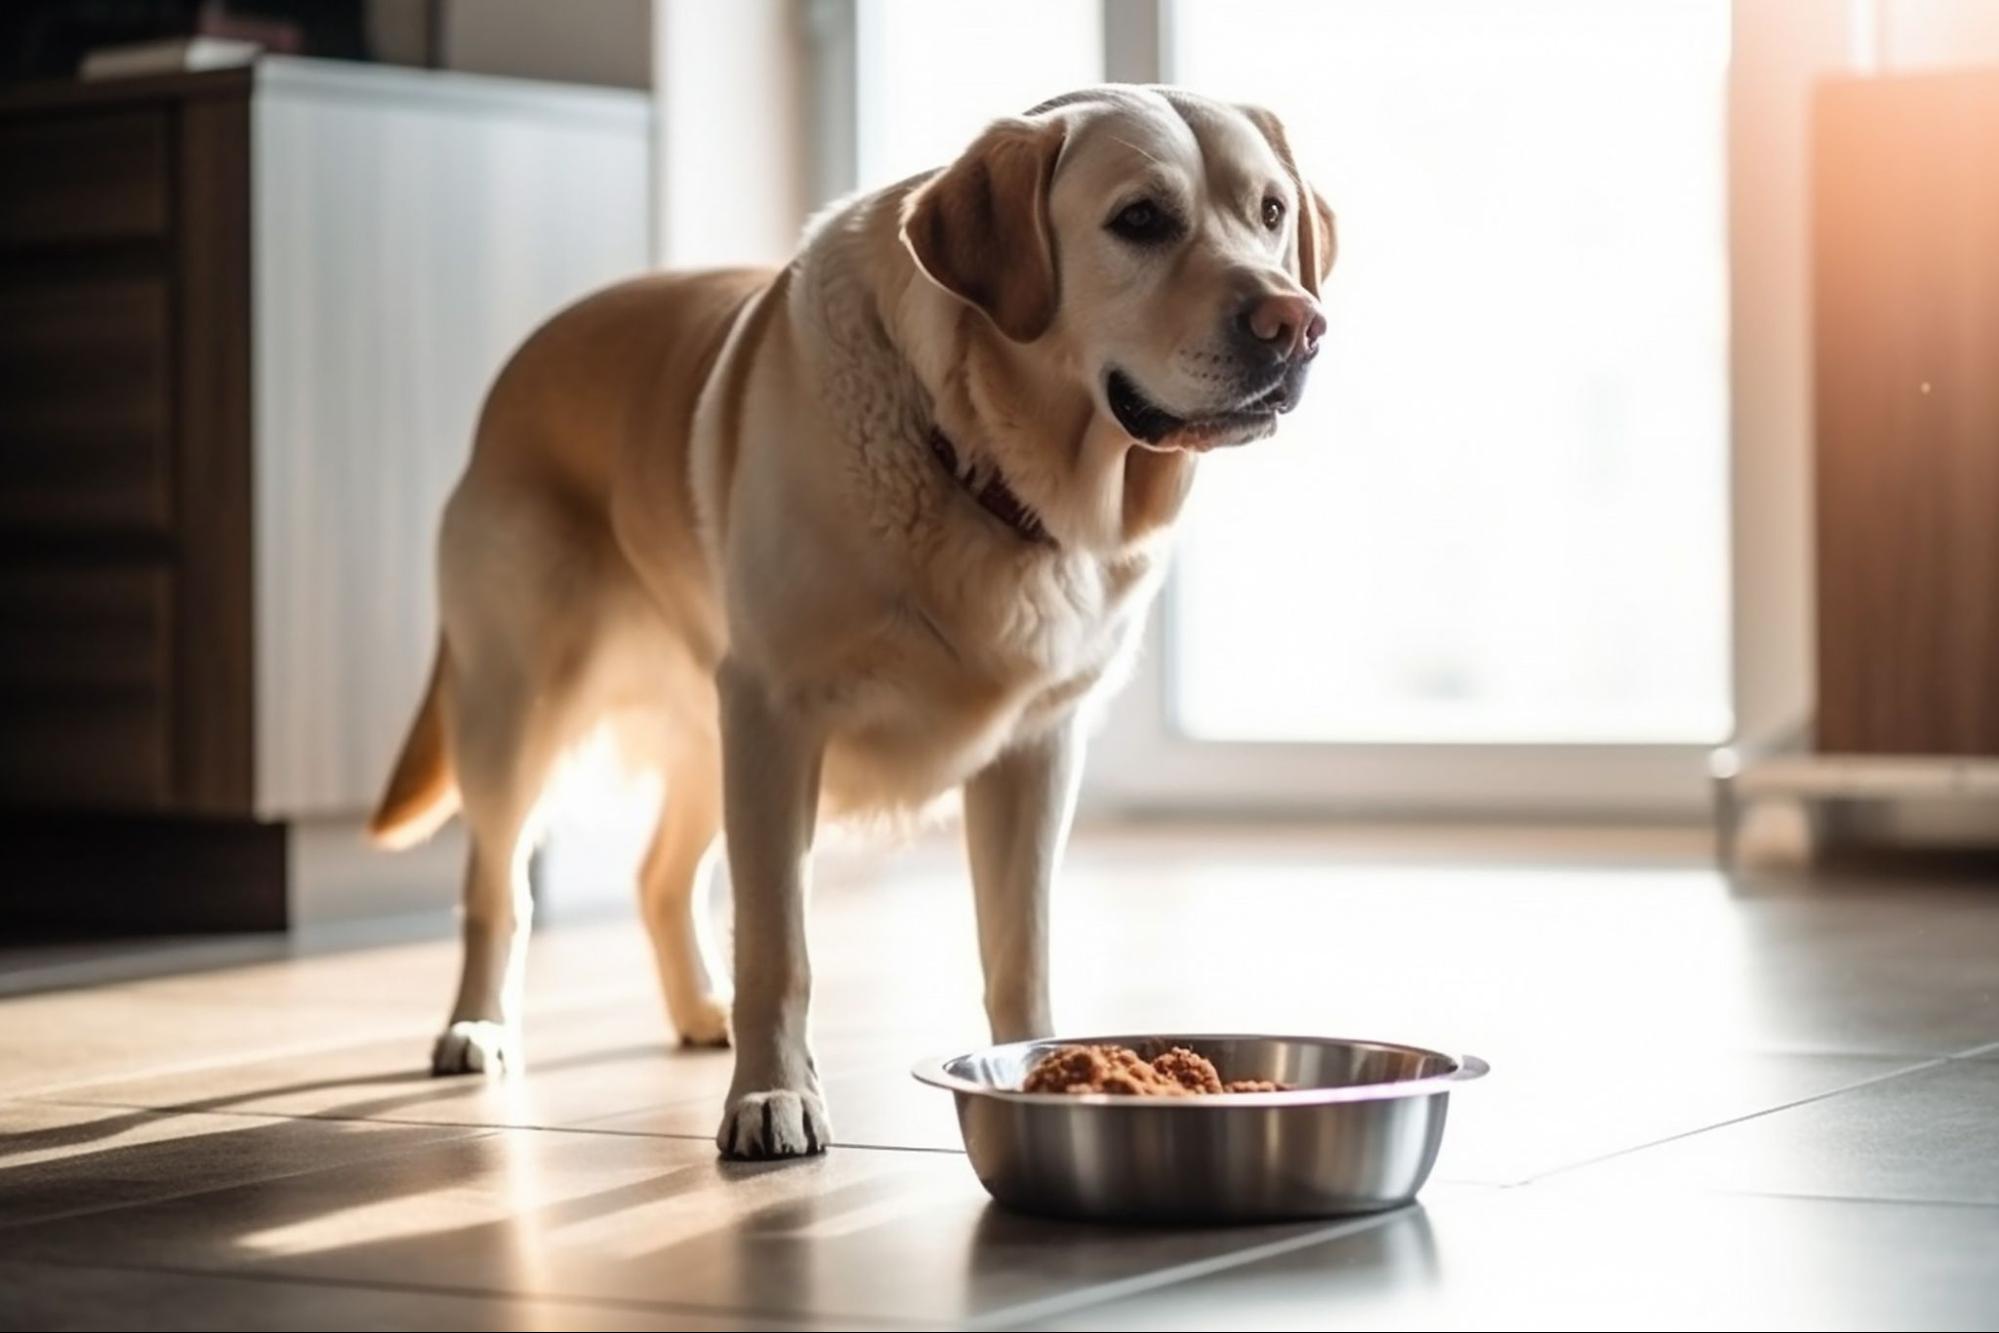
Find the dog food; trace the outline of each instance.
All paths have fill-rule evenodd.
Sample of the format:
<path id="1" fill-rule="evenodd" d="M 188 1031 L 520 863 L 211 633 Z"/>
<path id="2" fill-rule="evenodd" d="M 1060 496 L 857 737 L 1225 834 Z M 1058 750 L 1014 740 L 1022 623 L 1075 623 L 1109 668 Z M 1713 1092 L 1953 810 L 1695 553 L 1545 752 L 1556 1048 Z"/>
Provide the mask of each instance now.
<path id="1" fill-rule="evenodd" d="M 1279 1091 L 1283 1085 L 1261 1080 L 1239 1080 L 1223 1083 L 1210 1060 L 1185 1047 L 1175 1047 L 1149 1062 L 1127 1047 L 1091 1045 L 1059 1047 L 1042 1056 L 1028 1072 L 1020 1090 L 1031 1093 L 1101 1094 L 1169 1097 Z"/>

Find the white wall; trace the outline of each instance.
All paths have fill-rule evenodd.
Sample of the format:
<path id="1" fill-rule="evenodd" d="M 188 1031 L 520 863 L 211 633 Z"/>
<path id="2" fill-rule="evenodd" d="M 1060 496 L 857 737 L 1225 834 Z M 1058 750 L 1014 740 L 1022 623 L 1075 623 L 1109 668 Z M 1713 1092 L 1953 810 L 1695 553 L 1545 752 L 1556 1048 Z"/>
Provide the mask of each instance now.
<path id="1" fill-rule="evenodd" d="M 1910 71 L 1964 65 L 1999 65 L 1999 0 L 1874 0 L 1878 7 L 1878 28 L 1881 65 L 1887 70 Z"/>
<path id="2" fill-rule="evenodd" d="M 809 146 L 808 106 L 813 80 L 805 11 L 795 0 L 654 0 L 653 39 L 657 134 L 655 140 L 657 256 L 672 267 L 781 262 L 795 249 L 808 208 Z"/>

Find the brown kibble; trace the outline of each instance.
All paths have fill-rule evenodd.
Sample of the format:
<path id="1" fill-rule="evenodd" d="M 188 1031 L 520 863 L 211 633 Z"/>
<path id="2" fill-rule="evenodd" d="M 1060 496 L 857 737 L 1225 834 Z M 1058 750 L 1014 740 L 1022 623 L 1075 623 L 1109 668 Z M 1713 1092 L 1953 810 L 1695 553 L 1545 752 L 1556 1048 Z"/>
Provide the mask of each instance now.
<path id="1" fill-rule="evenodd" d="M 1160 1074 L 1172 1080 L 1191 1092 L 1213 1094 L 1223 1092 L 1223 1085 L 1212 1063 L 1205 1058 L 1185 1048 L 1176 1047 L 1153 1060 L 1153 1067 Z"/>
<path id="2" fill-rule="evenodd" d="M 1109 1071 L 1109 1066 L 1096 1047 L 1064 1047 L 1050 1053 L 1037 1063 L 1029 1073 L 1023 1085 L 1023 1091 L 1045 1093 L 1093 1090 Z"/>
<path id="3" fill-rule="evenodd" d="M 1129 1048 L 1095 1045 L 1059 1047 L 1047 1053 L 1029 1070 L 1020 1090 L 1031 1093 L 1096 1094 L 1167 1097 L 1279 1091 L 1280 1084 L 1259 1080 L 1238 1080 L 1224 1084 L 1211 1061 L 1184 1047 L 1174 1047 L 1149 1063 Z"/>

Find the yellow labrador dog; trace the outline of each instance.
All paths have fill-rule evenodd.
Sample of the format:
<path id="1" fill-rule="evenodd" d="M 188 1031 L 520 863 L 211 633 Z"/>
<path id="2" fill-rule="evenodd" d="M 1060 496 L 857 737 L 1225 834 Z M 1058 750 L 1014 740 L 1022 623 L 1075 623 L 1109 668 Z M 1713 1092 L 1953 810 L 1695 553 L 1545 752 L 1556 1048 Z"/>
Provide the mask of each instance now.
<path id="1" fill-rule="evenodd" d="M 1165 542 L 1204 450 L 1263 438 L 1298 400 L 1325 324 L 1316 299 L 1335 253 L 1331 213 L 1300 176 L 1275 117 L 1166 88 L 1113 86 L 1073 93 L 991 126 L 951 165 L 837 206 L 785 269 L 656 274 L 604 291 L 559 314 L 519 349 L 488 396 L 468 469 L 444 511 L 440 552 L 441 642 L 429 688 L 371 827 L 383 844 L 406 845 L 461 809 L 469 830 L 461 988 L 433 1058 L 440 1075 L 517 1063 L 533 812 L 563 753 L 608 725 L 625 751 L 665 776 L 666 803 L 642 867 L 641 898 L 669 1011 L 684 1041 L 736 1044 L 734 1078 L 717 1138 L 724 1154 L 767 1159 L 823 1151 L 831 1132 L 807 1036 L 806 882 L 817 818 L 911 810 L 961 786 L 988 1014 L 996 1041 L 1049 1034 L 1046 900 L 1071 817 L 1090 705 L 1118 681 L 1161 575 Z M 717 828 L 723 829 L 736 904 L 733 1017 L 717 996 L 693 929 L 693 894 Z"/>

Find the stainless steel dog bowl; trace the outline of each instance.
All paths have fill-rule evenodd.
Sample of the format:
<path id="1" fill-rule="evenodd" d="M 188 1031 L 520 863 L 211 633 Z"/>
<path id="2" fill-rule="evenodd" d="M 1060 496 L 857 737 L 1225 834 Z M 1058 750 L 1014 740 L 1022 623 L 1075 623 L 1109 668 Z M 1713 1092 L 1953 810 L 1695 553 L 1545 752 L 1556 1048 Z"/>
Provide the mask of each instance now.
<path id="1" fill-rule="evenodd" d="M 970 1164 L 995 1200 L 1023 1211 L 1102 1220 L 1205 1222 L 1251 1222 L 1367 1213 L 1406 1204 L 1421 1190 L 1439 1152 L 1451 1090 L 1488 1072 L 1484 1061 L 1389 1043 L 1281 1036 L 1170 1034 L 1042 1040 L 1005 1045 L 921 1064 L 912 1072 L 922 1082 L 952 1091 Z M 1176 1098 L 1018 1092 L 1028 1068 L 1051 1049 L 1080 1043 L 1128 1046 L 1147 1059 L 1180 1045 L 1211 1059 L 1224 1080 L 1270 1080 L 1285 1086 L 1280 1092 Z"/>

